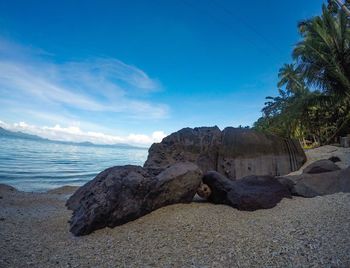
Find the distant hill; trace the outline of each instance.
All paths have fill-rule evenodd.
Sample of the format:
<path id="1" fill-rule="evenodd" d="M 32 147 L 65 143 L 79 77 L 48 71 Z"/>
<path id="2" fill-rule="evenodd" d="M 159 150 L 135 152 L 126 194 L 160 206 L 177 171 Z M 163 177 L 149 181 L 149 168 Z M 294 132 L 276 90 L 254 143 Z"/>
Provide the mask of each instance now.
<path id="1" fill-rule="evenodd" d="M 30 140 L 45 142 L 61 144 L 69 145 L 90 146 L 104 147 L 108 148 L 115 147 L 113 148 L 138 149 L 148 149 L 144 147 L 133 146 L 128 144 L 95 144 L 91 142 L 86 141 L 84 142 L 76 142 L 62 141 L 52 140 L 40 137 L 40 136 L 29 134 L 18 131 L 17 132 L 8 130 L 1 127 L 0 128 L 0 137 L 14 138 Z"/>
<path id="2" fill-rule="evenodd" d="M 25 133 L 18 131 L 16 132 L 4 129 L 5 128 L 0 127 L 0 136 L 2 136 L 14 138 L 28 139 L 33 140 L 43 140 L 50 141 L 47 139 L 45 139 L 38 136 Z"/>

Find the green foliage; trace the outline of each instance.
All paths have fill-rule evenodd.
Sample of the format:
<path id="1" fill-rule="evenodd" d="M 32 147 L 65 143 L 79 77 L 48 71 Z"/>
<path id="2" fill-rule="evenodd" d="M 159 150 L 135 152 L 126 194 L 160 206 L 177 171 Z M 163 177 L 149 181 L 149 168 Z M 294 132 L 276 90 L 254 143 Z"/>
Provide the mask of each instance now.
<path id="1" fill-rule="evenodd" d="M 262 110 L 263 115 L 254 125 L 255 129 L 276 134 L 284 137 L 300 139 L 306 145 L 308 140 L 318 144 L 323 144 L 333 142 L 334 138 L 350 129 L 350 33 L 349 20 L 344 12 L 334 5 L 331 4 L 322 8 L 322 15 L 300 22 L 298 26 L 302 39 L 296 46 L 293 52 L 294 63 L 285 65 L 279 70 L 278 97 L 266 97 L 266 103 Z"/>

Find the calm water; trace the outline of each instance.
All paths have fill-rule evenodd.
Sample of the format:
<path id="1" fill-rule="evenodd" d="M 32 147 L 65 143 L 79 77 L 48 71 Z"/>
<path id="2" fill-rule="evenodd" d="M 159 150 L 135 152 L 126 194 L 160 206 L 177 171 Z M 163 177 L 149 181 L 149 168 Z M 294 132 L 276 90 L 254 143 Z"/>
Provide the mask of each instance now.
<path id="1" fill-rule="evenodd" d="M 125 148 L 109 148 L 93 146 L 67 145 L 28 140 L 0 137 L 0 183 L 5 183 L 13 186 L 20 190 L 27 191 L 44 191 L 65 185 L 72 185 L 79 186 L 92 179 L 100 172 L 105 169 L 112 166 L 130 164 L 143 165 L 148 153 L 147 149 Z"/>

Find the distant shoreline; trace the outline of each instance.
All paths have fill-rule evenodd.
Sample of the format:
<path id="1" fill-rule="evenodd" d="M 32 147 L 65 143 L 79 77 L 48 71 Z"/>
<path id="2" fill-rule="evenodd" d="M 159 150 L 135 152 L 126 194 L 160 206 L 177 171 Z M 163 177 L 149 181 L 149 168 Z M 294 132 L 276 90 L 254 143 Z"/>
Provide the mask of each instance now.
<path id="1" fill-rule="evenodd" d="M 93 146 L 98 147 L 113 148 L 134 149 L 141 149 L 148 150 L 150 146 L 142 147 L 144 146 L 139 146 L 120 143 L 121 144 L 97 144 L 90 142 L 86 141 L 82 142 L 73 142 L 69 141 L 53 140 L 40 137 L 36 135 L 29 134 L 18 131 L 18 132 L 11 131 L 0 127 L 0 137 L 15 139 L 29 140 L 34 141 L 52 143 L 67 145 L 80 146 Z"/>

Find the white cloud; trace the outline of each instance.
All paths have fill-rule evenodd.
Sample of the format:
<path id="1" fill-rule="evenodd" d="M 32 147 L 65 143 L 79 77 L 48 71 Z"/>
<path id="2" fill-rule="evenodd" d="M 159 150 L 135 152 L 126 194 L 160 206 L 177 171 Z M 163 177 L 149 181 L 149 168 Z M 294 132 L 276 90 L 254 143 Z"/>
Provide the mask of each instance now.
<path id="1" fill-rule="evenodd" d="M 160 89 L 160 85 L 158 81 L 150 78 L 145 72 L 134 66 L 126 64 L 120 60 L 108 58 L 96 58 L 91 60 L 80 62 L 72 62 L 66 65 L 66 70 L 70 71 L 81 70 L 87 73 L 92 73 L 100 78 L 101 76 L 119 80 L 131 85 L 137 89 L 140 89 L 146 91 L 155 91 Z"/>
<path id="2" fill-rule="evenodd" d="M 116 143 L 125 143 L 147 145 L 160 140 L 164 135 L 163 131 L 144 134 L 142 128 L 146 122 L 148 130 L 149 124 L 168 117 L 168 106 L 157 101 L 153 96 L 163 89 L 157 79 L 151 78 L 145 71 L 114 58 L 92 58 L 85 60 L 80 60 L 61 62 L 54 61 L 54 55 L 43 50 L 21 45 L 4 39 L 0 37 L 0 117 L 6 121 L 19 123 L 10 124 L 0 121 L 0 126 L 9 129 L 21 131 L 47 138 L 56 140 L 75 141 L 86 141 L 109 144 Z M 121 136 L 111 135 L 105 133 L 131 133 Z M 24 121 L 34 123 L 30 124 L 20 121 Z"/>
<path id="3" fill-rule="evenodd" d="M 162 131 L 154 131 L 151 135 L 141 134 L 130 134 L 126 136 L 118 136 L 105 134 L 100 132 L 86 131 L 81 130 L 78 126 L 70 126 L 64 127 L 57 124 L 54 126 L 39 126 L 27 124 L 26 122 L 20 122 L 12 124 L 8 124 L 0 120 L 0 126 L 13 131 L 23 131 L 21 132 L 37 135 L 41 137 L 50 139 L 54 140 L 67 141 L 79 142 L 88 141 L 97 144 L 110 144 L 123 143 L 135 145 L 139 145 L 148 146 L 155 142 L 159 142 L 167 135 Z"/>
<path id="4" fill-rule="evenodd" d="M 156 131 L 152 133 L 152 139 L 157 141 L 161 141 L 166 135 L 163 131 Z"/>
<path id="5" fill-rule="evenodd" d="M 161 89 L 159 82 L 155 79 L 150 78 L 145 72 L 136 67 L 113 58 L 97 58 L 81 61 L 73 61 L 61 63 L 50 62 L 39 53 L 35 53 L 29 49 L 7 42 L 0 38 L 0 103 L 11 100 L 19 106 L 24 102 L 34 110 L 43 105 L 52 109 L 69 108 L 79 114 L 79 111 L 104 112 L 108 113 L 121 114 L 126 118 L 159 119 L 167 117 L 168 111 L 167 105 L 150 100 L 149 95 Z M 17 56 L 31 53 L 35 54 L 36 58 Z"/>

